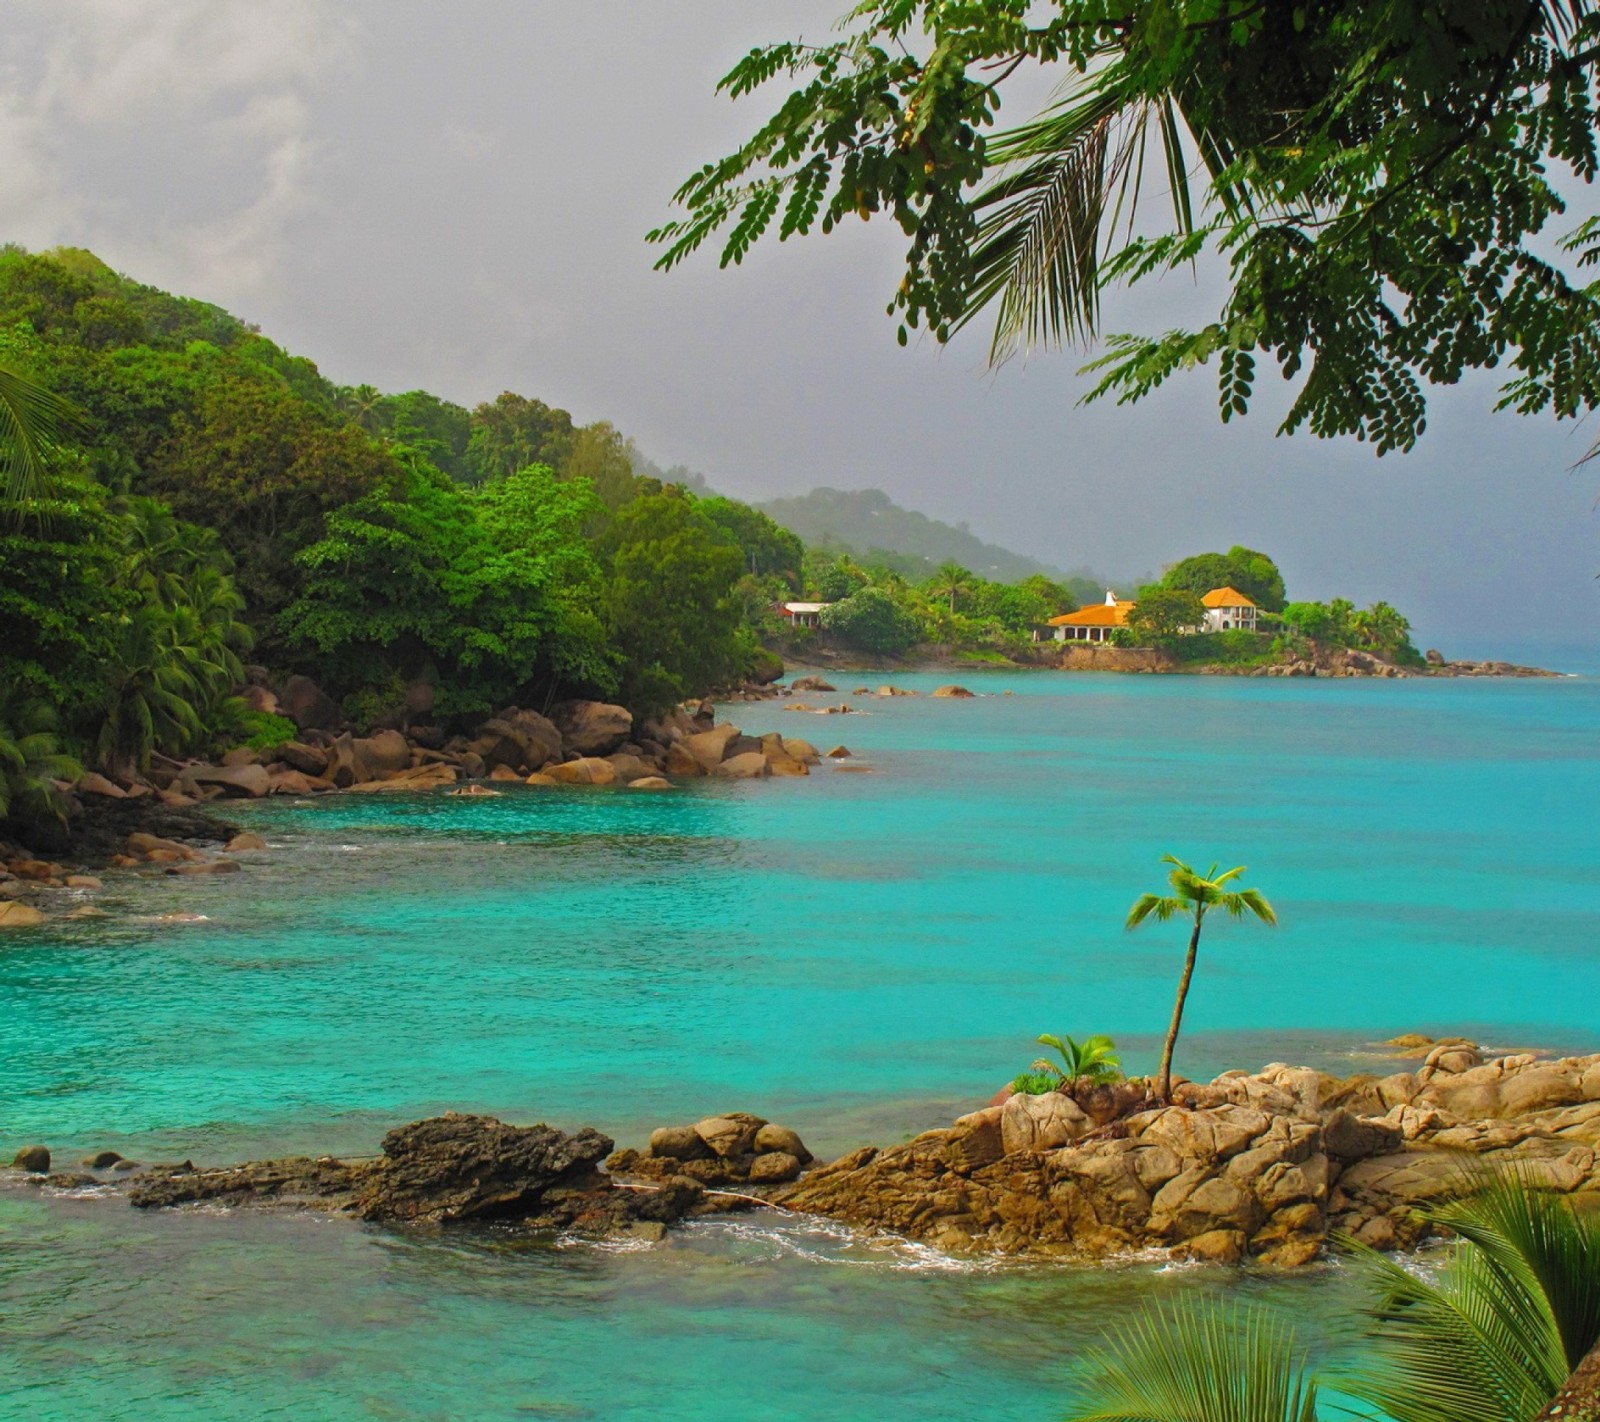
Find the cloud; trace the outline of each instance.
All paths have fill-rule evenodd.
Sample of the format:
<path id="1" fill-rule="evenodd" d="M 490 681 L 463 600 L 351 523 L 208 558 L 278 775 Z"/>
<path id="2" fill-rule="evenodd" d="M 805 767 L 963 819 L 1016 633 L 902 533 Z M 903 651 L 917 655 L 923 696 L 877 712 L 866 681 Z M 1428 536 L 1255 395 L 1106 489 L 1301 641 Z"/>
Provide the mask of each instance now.
<path id="1" fill-rule="evenodd" d="M 311 101 L 355 47 L 356 27 L 328 0 L 16 0 L 0 89 L 0 222 L 6 237 L 34 246 L 61 243 L 93 247 L 107 259 L 153 280 L 181 279 L 224 300 L 250 298 L 278 276 L 292 222 L 316 201 L 320 147 Z"/>

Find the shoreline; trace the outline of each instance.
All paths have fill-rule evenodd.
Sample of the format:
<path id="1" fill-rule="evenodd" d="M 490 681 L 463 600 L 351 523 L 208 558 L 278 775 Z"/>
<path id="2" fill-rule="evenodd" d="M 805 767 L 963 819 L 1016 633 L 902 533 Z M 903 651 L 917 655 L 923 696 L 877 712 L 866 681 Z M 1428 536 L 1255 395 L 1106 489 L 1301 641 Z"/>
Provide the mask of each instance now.
<path id="1" fill-rule="evenodd" d="M 444 1114 L 391 1130 L 377 1156 L 284 1157 L 217 1167 L 139 1164 L 102 1150 L 62 1172 L 46 1146 L 23 1146 L 3 1182 L 154 1208 L 228 1207 L 312 1211 L 386 1225 L 495 1223 L 528 1229 L 659 1240 L 680 1222 L 765 1207 L 929 1246 L 951 1256 L 1103 1265 L 1138 1256 L 1295 1269 L 1325 1258 L 1336 1236 L 1384 1250 L 1412 1251 L 1434 1235 L 1425 1213 L 1461 1191 L 1478 1169 L 1513 1169 L 1559 1193 L 1600 1200 L 1600 1055 L 1554 1058 L 1520 1052 L 1487 1059 L 1472 1042 L 1412 1037 L 1389 1043 L 1420 1063 L 1415 1070 L 1344 1078 L 1284 1064 L 1225 1072 L 1208 1083 L 1179 1081 L 1169 1107 L 1150 1101 L 1147 1080 L 1021 1096 L 1004 1089 L 991 1104 L 898 1145 L 860 1147 L 826 1163 L 815 1162 L 796 1133 L 748 1113 L 732 1112 L 653 1130 L 643 1148 L 624 1148 L 591 1127 L 508 1126 L 492 1116 Z"/>

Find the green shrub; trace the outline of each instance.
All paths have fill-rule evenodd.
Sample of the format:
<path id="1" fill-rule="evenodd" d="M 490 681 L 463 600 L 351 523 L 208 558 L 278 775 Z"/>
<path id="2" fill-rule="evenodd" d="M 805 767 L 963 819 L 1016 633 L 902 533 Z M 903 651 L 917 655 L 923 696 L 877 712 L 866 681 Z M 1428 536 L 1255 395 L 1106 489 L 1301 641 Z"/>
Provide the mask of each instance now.
<path id="1" fill-rule="evenodd" d="M 237 718 L 237 728 L 239 743 L 258 751 L 272 750 L 278 746 L 297 738 L 298 731 L 294 721 L 281 715 L 245 709 Z"/>
<path id="2" fill-rule="evenodd" d="M 1060 1083 L 1060 1076 L 1052 1071 L 1043 1071 L 1029 1070 L 1018 1074 L 1011 1082 L 1013 1093 L 1032 1095 L 1045 1094 L 1056 1089 Z"/>
<path id="3" fill-rule="evenodd" d="M 1034 1062 L 1034 1070 L 1051 1073 L 1069 1086 L 1080 1081 L 1093 1085 L 1115 1082 L 1122 1079 L 1120 1059 L 1111 1038 L 1102 1034 L 1091 1035 L 1079 1043 L 1070 1037 L 1042 1034 L 1036 1039 L 1040 1044 L 1053 1048 L 1062 1057 L 1064 1070 L 1046 1061 Z"/>

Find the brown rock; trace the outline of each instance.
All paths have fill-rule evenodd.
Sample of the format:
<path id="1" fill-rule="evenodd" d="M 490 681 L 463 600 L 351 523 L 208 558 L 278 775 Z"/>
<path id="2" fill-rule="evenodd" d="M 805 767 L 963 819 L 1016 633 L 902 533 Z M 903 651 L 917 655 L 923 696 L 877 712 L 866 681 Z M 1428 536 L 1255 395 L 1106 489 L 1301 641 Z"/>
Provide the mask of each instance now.
<path id="1" fill-rule="evenodd" d="M 223 767 L 229 768 L 262 763 L 260 754 L 254 749 L 246 746 L 240 746 L 231 749 L 224 753 L 220 762 Z"/>
<path id="2" fill-rule="evenodd" d="M 694 757 L 707 773 L 714 772 L 721 764 L 727 755 L 729 745 L 740 737 L 738 727 L 726 724 L 687 736 L 675 744 Z"/>
<path id="3" fill-rule="evenodd" d="M 780 1125 L 765 1123 L 758 1129 L 753 1147 L 757 1153 L 785 1153 L 795 1156 L 803 1165 L 814 1158 L 796 1132 Z"/>
<path id="4" fill-rule="evenodd" d="M 294 770 L 309 776 L 322 776 L 328 768 L 328 756 L 325 750 L 296 741 L 290 741 L 279 745 L 274 752 L 275 756 Z"/>
<path id="5" fill-rule="evenodd" d="M 240 872 L 242 867 L 236 860 L 224 859 L 218 859 L 201 863 L 187 863 L 170 866 L 165 872 L 170 875 L 222 875 Z"/>
<path id="6" fill-rule="evenodd" d="M 45 922 L 46 916 L 43 912 L 31 905 L 15 900 L 0 900 L 0 929 L 11 929 L 33 927 Z"/>
<path id="7" fill-rule="evenodd" d="M 670 790 L 674 788 L 671 781 L 661 776 L 649 775 L 630 782 L 626 788 L 633 790 L 640 790 L 651 791 Z"/>
<path id="8" fill-rule="evenodd" d="M 1006 1154 L 1002 1129 L 1003 1107 L 987 1107 L 958 1118 L 953 1124 L 944 1140 L 944 1152 L 951 1165 L 960 1170 L 976 1170 L 1000 1160 Z"/>
<path id="9" fill-rule="evenodd" d="M 784 1183 L 795 1179 L 801 1172 L 802 1162 L 795 1156 L 786 1152 L 772 1152 L 756 1155 L 750 1164 L 747 1179 L 752 1185 Z"/>
<path id="10" fill-rule="evenodd" d="M 666 771 L 668 775 L 677 778 L 696 778 L 707 774 L 707 766 L 679 739 L 668 746 L 666 756 Z"/>
<path id="11" fill-rule="evenodd" d="M 297 770 L 289 770 L 270 774 L 268 783 L 270 795 L 308 795 L 333 788 L 330 782 L 319 778 L 315 779 Z"/>
<path id="12" fill-rule="evenodd" d="M 835 692 L 837 688 L 818 675 L 804 675 L 794 680 L 790 685 L 791 692 Z"/>
<path id="13" fill-rule="evenodd" d="M 103 888 L 103 882 L 96 876 L 81 874 L 73 874 L 65 877 L 64 885 L 69 888 L 88 890 L 97 890 Z"/>
<path id="14" fill-rule="evenodd" d="M 390 729 L 379 731 L 369 737 L 357 739 L 351 743 L 354 756 L 365 772 L 363 779 L 379 779 L 393 775 L 410 767 L 411 749 L 405 738 L 397 731 Z"/>
<path id="15" fill-rule="evenodd" d="M 575 751 L 584 756 L 601 756 L 616 750 L 631 737 L 633 722 L 632 713 L 618 705 L 592 701 L 574 700 L 557 704 L 552 710 L 551 720 L 560 731 L 566 751 Z"/>
<path id="16" fill-rule="evenodd" d="M 851 757 L 853 753 L 842 745 L 837 745 L 826 753 L 826 758 L 833 759 L 841 759 Z"/>
<path id="17" fill-rule="evenodd" d="M 557 786 L 561 783 L 552 776 L 541 772 L 534 772 L 526 777 L 522 783 L 530 786 L 543 787 Z"/>
<path id="18" fill-rule="evenodd" d="M 613 767 L 620 782 L 628 783 L 655 775 L 654 768 L 646 764 L 640 756 L 625 752 L 615 752 L 606 758 Z"/>
<path id="19" fill-rule="evenodd" d="M 185 785 L 200 787 L 217 786 L 226 795 L 239 797 L 258 798 L 266 795 L 270 788 L 270 778 L 265 768 L 258 763 L 235 766 L 199 766 L 187 768 L 180 778 Z"/>
<path id="20" fill-rule="evenodd" d="M 716 774 L 722 777 L 739 779 L 764 778 L 771 774 L 771 770 L 765 757 L 758 751 L 749 751 L 731 757 L 723 762 L 717 767 Z"/>
<path id="21" fill-rule="evenodd" d="M 785 756 L 766 757 L 770 776 L 803 777 L 811 774 L 808 766 L 805 762 Z"/>
<path id="22" fill-rule="evenodd" d="M 745 1113 L 732 1113 L 727 1115 L 704 1118 L 692 1128 L 709 1149 L 718 1157 L 727 1159 L 752 1153 L 757 1132 L 766 1123 L 759 1118 Z"/>
<path id="23" fill-rule="evenodd" d="M 1340 1161 L 1349 1162 L 1391 1153 L 1400 1148 L 1403 1138 L 1399 1125 L 1385 1120 L 1358 1116 L 1340 1107 L 1328 1117 L 1322 1128 L 1323 1145 L 1328 1155 Z"/>
<path id="24" fill-rule="evenodd" d="M 36 1174 L 49 1174 L 52 1155 L 47 1147 L 40 1145 L 26 1146 L 18 1151 L 12 1162 L 13 1168 Z"/>
<path id="25" fill-rule="evenodd" d="M 225 847 L 226 852 L 231 853 L 265 850 L 268 844 L 263 837 L 253 832 L 246 831 L 236 835 L 228 841 Z"/>
<path id="26" fill-rule="evenodd" d="M 652 1131 L 649 1141 L 649 1155 L 656 1157 L 677 1160 L 690 1160 L 704 1158 L 711 1154 L 710 1148 L 694 1126 L 665 1126 Z"/>
<path id="27" fill-rule="evenodd" d="M 607 786 L 617 783 L 617 775 L 614 767 L 606 760 L 596 757 L 583 757 L 573 761 L 559 763 L 548 766 L 544 773 L 560 784 Z"/>
<path id="28" fill-rule="evenodd" d="M 289 678 L 280 691 L 278 699 L 282 713 L 292 720 L 301 731 L 312 729 L 332 731 L 341 723 L 342 715 L 337 704 L 320 689 L 310 678 L 297 675 Z"/>
<path id="29" fill-rule="evenodd" d="M 94 772 L 87 772 L 79 778 L 74 787 L 78 794 L 93 795 L 113 799 L 127 799 L 127 792 L 104 776 Z"/>
<path id="30" fill-rule="evenodd" d="M 1002 1108 L 1001 1125 L 1003 1148 L 1007 1155 L 1021 1151 L 1043 1152 L 1071 1144 L 1094 1127 L 1086 1113 L 1068 1096 L 1058 1090 L 1038 1094 L 1016 1093 L 1009 1098 Z"/>
<path id="31" fill-rule="evenodd" d="M 931 694 L 934 698 L 946 698 L 969 699 L 976 695 L 969 690 L 958 685 L 950 684 L 936 688 Z"/>
<path id="32" fill-rule="evenodd" d="M 782 739 L 783 752 L 791 758 L 807 765 L 817 763 L 821 758 L 815 747 L 809 742 L 800 738 L 787 737 Z"/>

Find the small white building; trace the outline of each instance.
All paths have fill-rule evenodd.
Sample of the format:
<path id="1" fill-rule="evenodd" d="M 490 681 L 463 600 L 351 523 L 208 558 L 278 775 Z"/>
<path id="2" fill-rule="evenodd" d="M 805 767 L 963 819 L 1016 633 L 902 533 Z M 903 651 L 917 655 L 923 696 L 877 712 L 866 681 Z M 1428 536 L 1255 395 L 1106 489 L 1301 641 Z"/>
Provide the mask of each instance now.
<path id="1" fill-rule="evenodd" d="M 1104 604 L 1094 605 L 1051 619 L 1047 625 L 1051 630 L 1047 635 L 1054 640 L 1068 642 L 1078 641 L 1098 643 L 1108 641 L 1116 629 L 1127 625 L 1127 616 L 1136 604 L 1132 601 L 1119 601 L 1113 591 L 1107 589 Z M 1034 640 L 1042 640 L 1036 631 Z"/>
<path id="2" fill-rule="evenodd" d="M 815 628 L 820 625 L 820 613 L 832 604 L 828 602 L 798 602 L 792 601 L 781 604 L 782 614 L 790 621 L 791 625 Z"/>
<path id="3" fill-rule="evenodd" d="M 1233 630 L 1256 631 L 1258 626 L 1258 608 L 1247 596 L 1231 587 L 1212 589 L 1202 597 L 1202 602 L 1206 610 L 1203 632 L 1215 632 Z"/>

